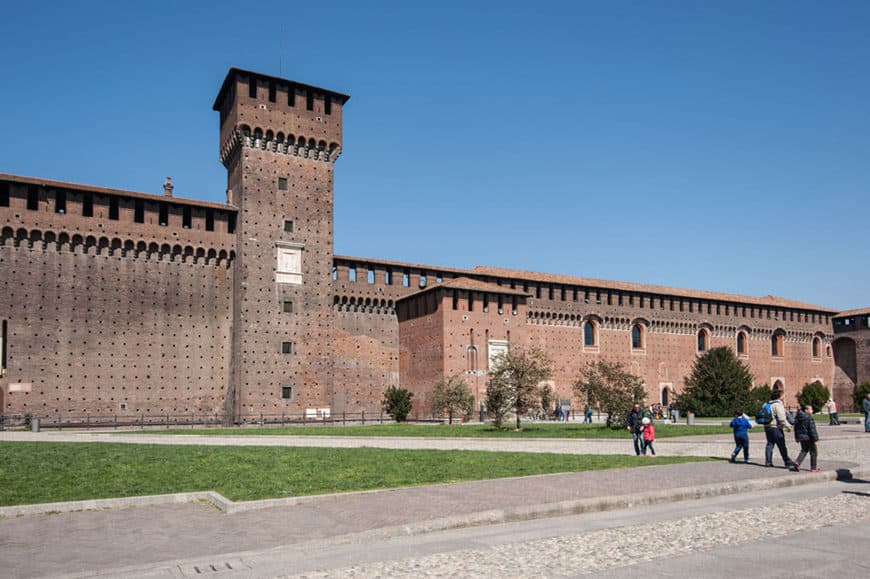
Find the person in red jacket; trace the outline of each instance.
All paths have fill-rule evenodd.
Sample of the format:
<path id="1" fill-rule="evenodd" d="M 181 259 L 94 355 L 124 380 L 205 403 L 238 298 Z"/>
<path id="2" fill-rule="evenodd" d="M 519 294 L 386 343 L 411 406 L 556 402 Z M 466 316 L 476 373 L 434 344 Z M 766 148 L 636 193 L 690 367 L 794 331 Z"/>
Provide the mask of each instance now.
<path id="1" fill-rule="evenodd" d="M 653 422 L 650 418 L 644 417 L 642 420 L 642 426 L 643 430 L 642 434 L 643 438 L 643 454 L 645 457 L 648 448 L 652 456 L 656 456 L 656 454 L 653 445 L 655 438 L 655 430 Z"/>

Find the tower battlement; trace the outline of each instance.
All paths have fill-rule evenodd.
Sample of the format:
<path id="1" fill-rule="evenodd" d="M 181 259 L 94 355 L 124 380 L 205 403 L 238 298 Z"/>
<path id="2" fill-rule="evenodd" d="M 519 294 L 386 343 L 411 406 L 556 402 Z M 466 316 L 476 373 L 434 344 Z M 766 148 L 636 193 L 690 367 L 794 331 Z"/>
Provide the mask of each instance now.
<path id="1" fill-rule="evenodd" d="M 232 68 L 227 74 L 212 109 L 220 112 L 220 152 L 222 164 L 229 166 L 241 145 L 324 161 L 333 161 L 340 155 L 342 138 L 342 107 L 350 97 L 344 94 L 278 77 Z"/>

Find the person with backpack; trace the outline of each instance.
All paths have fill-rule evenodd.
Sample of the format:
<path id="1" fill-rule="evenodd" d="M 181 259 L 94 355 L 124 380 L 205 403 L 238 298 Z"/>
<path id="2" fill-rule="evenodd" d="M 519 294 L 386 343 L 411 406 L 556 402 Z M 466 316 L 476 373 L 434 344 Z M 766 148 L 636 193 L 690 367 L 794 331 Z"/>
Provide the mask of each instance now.
<path id="1" fill-rule="evenodd" d="M 733 434 L 736 446 L 730 457 L 730 462 L 734 463 L 741 449 L 743 449 L 744 463 L 748 463 L 749 459 L 749 443 L 748 430 L 754 427 L 744 415 L 743 411 L 736 411 L 732 420 L 729 425 L 733 430 Z"/>
<path id="2" fill-rule="evenodd" d="M 786 415 L 785 407 L 781 399 L 783 391 L 777 390 L 772 390 L 772 399 L 763 406 L 756 421 L 764 425 L 766 441 L 765 454 L 765 467 L 773 467 L 773 447 L 777 447 L 786 468 L 790 468 L 792 464 L 787 451 L 785 440 L 784 431 L 791 431 Z"/>
<path id="3" fill-rule="evenodd" d="M 811 464 L 811 472 L 819 472 L 817 465 L 817 456 L 818 454 L 816 444 L 819 438 L 815 422 L 812 415 L 813 409 L 809 404 L 804 407 L 799 409 L 796 415 L 794 431 L 795 440 L 801 445 L 801 451 L 791 467 L 794 472 L 799 472 L 800 468 L 800 464 L 809 452 Z"/>

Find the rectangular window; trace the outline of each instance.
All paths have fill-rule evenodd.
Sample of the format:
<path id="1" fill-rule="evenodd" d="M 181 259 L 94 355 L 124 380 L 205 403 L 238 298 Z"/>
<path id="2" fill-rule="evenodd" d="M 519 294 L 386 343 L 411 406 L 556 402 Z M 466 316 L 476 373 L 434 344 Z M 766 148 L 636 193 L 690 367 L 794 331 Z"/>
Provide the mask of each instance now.
<path id="1" fill-rule="evenodd" d="M 370 284 L 374 284 L 375 282 L 375 272 L 373 268 L 369 267 L 367 270 L 367 283 Z"/>
<path id="2" fill-rule="evenodd" d="M 286 341 L 281 343 L 281 354 L 294 354 L 294 343 L 290 341 Z"/>
<path id="3" fill-rule="evenodd" d="M 269 89 L 268 96 L 269 102 L 276 102 L 276 86 L 274 82 L 270 82 L 269 85 Z"/>
<path id="4" fill-rule="evenodd" d="M 285 219 L 283 222 L 283 231 L 286 233 L 293 233 L 294 231 L 294 224 L 293 220 Z"/>
<path id="5" fill-rule="evenodd" d="M 293 313 L 293 304 L 292 300 L 284 300 L 283 303 L 282 307 L 283 313 Z"/>
<path id="6" fill-rule="evenodd" d="M 93 217 L 93 194 L 85 192 L 83 196 L 82 209 L 82 216 L 87 217 Z"/>
<path id="7" fill-rule="evenodd" d="M 66 213 L 66 191 L 61 189 L 55 192 L 55 212 L 62 214 Z"/>
<path id="8" fill-rule="evenodd" d="M 183 218 L 182 227 L 185 229 L 190 229 L 192 225 L 192 209 L 188 206 L 183 206 Z"/>
<path id="9" fill-rule="evenodd" d="M 10 206 L 10 184 L 7 182 L 2 182 L 0 185 L 0 206 L 6 207 Z"/>
<path id="10" fill-rule="evenodd" d="M 281 398 L 285 400 L 292 400 L 292 385 L 281 384 Z"/>
<path id="11" fill-rule="evenodd" d="M 27 209 L 34 211 L 38 210 L 38 205 L 39 197 L 38 188 L 34 185 L 28 186 L 27 195 Z"/>
<path id="12" fill-rule="evenodd" d="M 214 231 L 214 219 L 215 217 L 213 209 L 206 209 L 206 218 L 205 227 L 206 231 Z"/>
<path id="13" fill-rule="evenodd" d="M 167 226 L 168 224 L 169 212 L 168 203 L 159 203 L 159 226 Z"/>
<path id="14" fill-rule="evenodd" d="M 385 271 L 385 285 L 392 285 L 392 271 L 388 269 L 388 270 Z"/>
<path id="15" fill-rule="evenodd" d="M 136 199 L 134 202 L 134 221 L 137 223 L 144 223 L 144 201 L 140 199 Z"/>
<path id="16" fill-rule="evenodd" d="M 278 189 L 284 191 L 288 190 L 288 179 L 285 177 L 279 177 L 278 180 Z"/>
<path id="17" fill-rule="evenodd" d="M 295 107 L 295 97 L 296 93 L 295 88 L 293 85 L 289 85 L 291 86 L 288 86 L 288 97 L 287 102 L 288 106 L 293 107 Z"/>
<path id="18" fill-rule="evenodd" d="M 236 214 L 230 212 L 227 216 L 227 233 L 231 234 L 235 233 L 236 225 Z"/>
<path id="19" fill-rule="evenodd" d="M 249 80 L 249 97 L 252 98 L 256 98 L 257 96 L 257 81 L 254 77 Z"/>
<path id="20" fill-rule="evenodd" d="M 356 267 L 349 267 L 348 270 L 348 281 L 352 283 L 355 283 L 357 279 L 357 274 Z"/>
<path id="21" fill-rule="evenodd" d="M 409 272 L 405 271 L 404 273 L 403 271 L 403 279 L 402 284 L 405 288 L 410 286 L 410 276 Z"/>
<path id="22" fill-rule="evenodd" d="M 109 197 L 109 220 L 119 220 L 119 202 L 118 198 L 114 197 Z"/>
<path id="23" fill-rule="evenodd" d="M 324 113 L 327 115 L 331 115 L 331 104 L 332 106 L 331 98 L 329 95 L 325 95 L 324 100 Z"/>
<path id="24" fill-rule="evenodd" d="M 314 108 L 314 96 L 313 91 L 310 90 L 306 91 L 306 109 L 311 112 Z"/>

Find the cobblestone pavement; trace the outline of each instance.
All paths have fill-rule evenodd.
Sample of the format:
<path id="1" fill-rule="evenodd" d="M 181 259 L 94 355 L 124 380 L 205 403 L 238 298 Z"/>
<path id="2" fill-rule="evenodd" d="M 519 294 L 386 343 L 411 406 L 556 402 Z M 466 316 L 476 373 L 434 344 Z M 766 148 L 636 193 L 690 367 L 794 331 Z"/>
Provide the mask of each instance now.
<path id="1" fill-rule="evenodd" d="M 870 520 L 870 498 L 864 493 L 845 494 L 801 500 L 747 509 L 716 512 L 664 521 L 651 526 L 620 527 L 573 535 L 494 546 L 484 549 L 469 549 L 386 562 L 374 563 L 284 577 L 322 578 L 327 577 L 497 577 L 542 576 L 553 577 L 597 574 L 603 571 L 712 549 L 728 545 L 760 541 L 835 525 L 845 525 Z M 708 569 L 706 575 L 726 575 L 726 570 Z M 705 575 L 700 568 L 697 574 Z"/>

